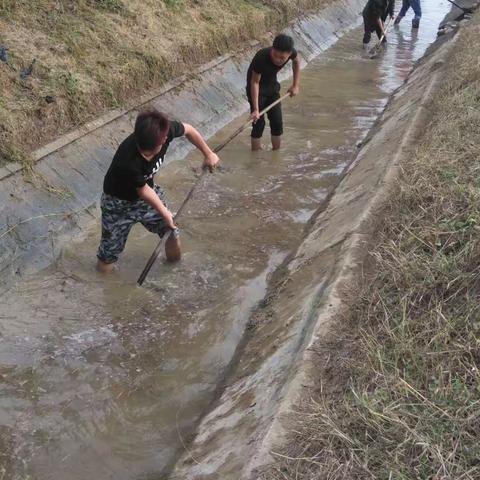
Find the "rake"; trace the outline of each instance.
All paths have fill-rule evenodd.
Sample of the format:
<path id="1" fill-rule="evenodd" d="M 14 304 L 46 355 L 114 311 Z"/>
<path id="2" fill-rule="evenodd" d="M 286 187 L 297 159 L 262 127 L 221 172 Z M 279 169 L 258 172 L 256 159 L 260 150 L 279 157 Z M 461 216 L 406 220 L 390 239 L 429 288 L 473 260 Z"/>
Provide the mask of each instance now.
<path id="1" fill-rule="evenodd" d="M 164 238 L 169 238 L 173 232 L 168 233 L 170 234 L 164 236 L 158 243 L 148 261 L 137 281 L 137 284 L 141 286 L 159 255 L 165 242 Z M 194 192 L 200 183 L 206 171 L 204 169 L 201 174 L 189 191 L 182 202 L 174 217 L 174 221 L 178 220 L 188 202 L 192 197 Z M 251 120 L 250 119 L 242 125 L 223 142 L 214 149 L 214 153 L 218 153 L 229 143 L 251 124 Z M 291 95 L 287 93 L 279 98 L 260 112 L 260 117 L 266 113 L 272 108 Z"/>

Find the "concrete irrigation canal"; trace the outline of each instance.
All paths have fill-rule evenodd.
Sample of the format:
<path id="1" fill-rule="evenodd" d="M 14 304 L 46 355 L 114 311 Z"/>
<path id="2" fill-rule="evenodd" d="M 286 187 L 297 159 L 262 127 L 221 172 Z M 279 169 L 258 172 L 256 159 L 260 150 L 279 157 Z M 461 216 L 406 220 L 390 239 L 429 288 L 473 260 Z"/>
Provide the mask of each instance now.
<path id="1" fill-rule="evenodd" d="M 373 61 L 360 50 L 362 1 L 346 0 L 297 22 L 289 29 L 303 58 L 310 60 L 302 72 L 301 95 L 285 102 L 285 147 L 278 151 L 249 152 L 249 136 L 243 133 L 222 152 L 223 171 L 204 177 L 181 222 L 184 255 L 181 262 L 172 266 L 159 259 L 142 289 L 134 284 L 156 241 L 141 226 L 133 230 L 118 271 L 107 279 L 93 270 L 100 231 L 97 205 L 102 180 L 116 146 L 130 130 L 137 111 L 116 112 L 38 151 L 36 170 L 64 195 L 60 198 L 23 181 L 20 173 L 10 166 L 1 182 L 2 220 L 14 226 L 1 240 L 3 276 L 0 324 L 0 478 L 83 480 L 180 478 L 185 479 L 224 479 L 254 478 L 253 469 L 267 461 L 269 447 L 281 433 L 277 417 L 299 381 L 300 364 L 312 335 L 319 335 L 318 322 L 353 241 L 364 216 L 389 167 L 431 89 L 449 42 L 445 41 L 410 75 L 414 62 L 420 59 L 437 36 L 437 28 L 452 7 L 446 0 L 424 0 L 421 29 L 413 31 L 408 20 L 390 33 L 388 49 Z M 198 127 L 215 146 L 245 121 L 244 76 L 252 50 L 241 55 L 224 57 L 143 101 Z M 165 190 L 174 210 L 196 179 L 191 169 L 200 159 L 182 143 L 156 180 Z"/>

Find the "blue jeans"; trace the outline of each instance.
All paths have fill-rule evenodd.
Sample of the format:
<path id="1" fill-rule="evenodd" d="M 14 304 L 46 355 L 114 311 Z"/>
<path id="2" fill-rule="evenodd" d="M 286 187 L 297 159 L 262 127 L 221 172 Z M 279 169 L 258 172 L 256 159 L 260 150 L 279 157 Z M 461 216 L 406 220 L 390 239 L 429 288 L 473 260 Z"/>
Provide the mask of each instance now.
<path id="1" fill-rule="evenodd" d="M 398 15 L 400 18 L 404 17 L 406 13 L 410 7 L 413 9 L 415 15 L 415 19 L 420 20 L 422 14 L 420 0 L 403 0 L 402 7 Z"/>

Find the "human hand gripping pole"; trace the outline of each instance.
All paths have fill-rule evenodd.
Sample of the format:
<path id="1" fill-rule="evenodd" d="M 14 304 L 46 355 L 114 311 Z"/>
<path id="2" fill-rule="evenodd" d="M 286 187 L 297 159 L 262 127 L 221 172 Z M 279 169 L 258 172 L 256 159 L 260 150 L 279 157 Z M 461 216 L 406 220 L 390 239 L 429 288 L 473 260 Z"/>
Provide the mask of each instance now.
<path id="1" fill-rule="evenodd" d="M 389 21 L 384 29 L 383 33 L 378 41 L 372 48 L 368 53 L 369 53 L 370 58 L 375 58 L 382 43 L 390 26 L 393 22 L 392 23 L 392 18 L 390 17 Z"/>
<path id="2" fill-rule="evenodd" d="M 141 286 L 146 278 L 151 268 L 162 250 L 163 245 L 167 237 L 173 232 L 165 234 L 160 240 L 154 250 L 137 281 L 137 284 Z M 173 220 L 176 222 L 182 213 L 187 203 L 192 197 L 194 192 L 199 184 L 207 169 L 204 169 L 191 188 L 185 197 L 175 215 Z M 225 146 L 249 126 L 251 125 L 251 119 L 250 119 L 242 125 L 223 142 L 212 151 L 216 153 L 220 152 Z M 260 116 L 264 115 L 267 112 L 282 101 L 291 96 L 290 92 L 288 92 L 260 112 Z"/>

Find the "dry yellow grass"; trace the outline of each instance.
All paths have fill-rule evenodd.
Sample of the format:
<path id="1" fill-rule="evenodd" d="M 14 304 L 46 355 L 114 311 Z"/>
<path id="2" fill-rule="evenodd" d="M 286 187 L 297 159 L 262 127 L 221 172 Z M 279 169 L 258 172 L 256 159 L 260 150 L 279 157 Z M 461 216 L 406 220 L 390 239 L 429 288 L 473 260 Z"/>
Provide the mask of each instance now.
<path id="1" fill-rule="evenodd" d="M 134 101 L 135 97 L 200 64 L 228 51 L 238 49 L 246 41 L 263 36 L 266 31 L 276 31 L 301 11 L 318 7 L 330 0 L 39 0 L 0 0 L 0 46 L 9 47 L 10 63 L 17 71 L 0 62 L 0 155 L 4 162 L 17 159 L 69 129 L 110 109 Z M 32 76 L 26 81 L 20 81 L 18 70 L 27 67 L 34 58 L 38 59 Z"/>

